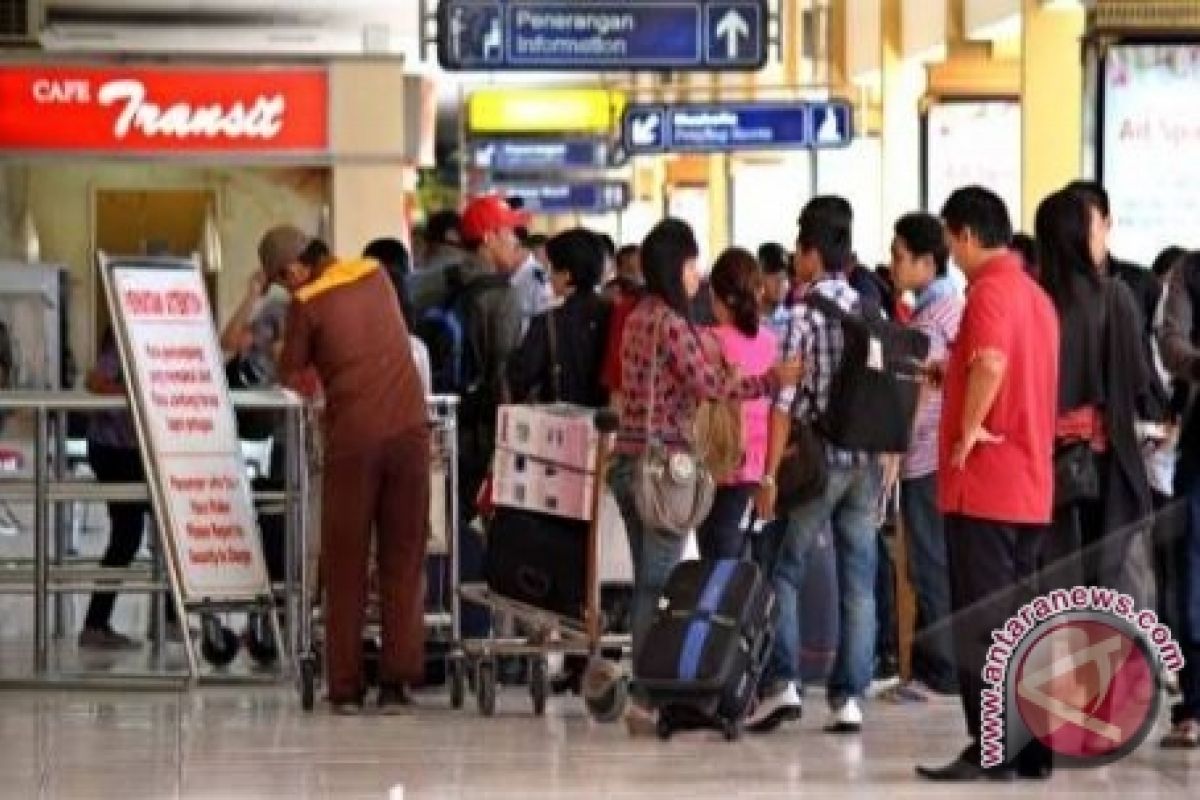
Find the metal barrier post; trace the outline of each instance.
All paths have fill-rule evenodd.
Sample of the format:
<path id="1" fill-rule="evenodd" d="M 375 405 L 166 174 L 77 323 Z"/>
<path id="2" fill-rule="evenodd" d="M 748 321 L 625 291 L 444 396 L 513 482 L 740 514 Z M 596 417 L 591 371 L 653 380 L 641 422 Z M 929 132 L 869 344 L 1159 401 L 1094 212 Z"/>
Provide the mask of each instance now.
<path id="1" fill-rule="evenodd" d="M 47 606 L 48 594 L 48 522 L 49 500 L 48 494 L 47 413 L 43 406 L 34 410 L 36 419 L 34 451 L 34 608 L 34 671 L 37 676 L 43 676 L 48 668 Z"/>

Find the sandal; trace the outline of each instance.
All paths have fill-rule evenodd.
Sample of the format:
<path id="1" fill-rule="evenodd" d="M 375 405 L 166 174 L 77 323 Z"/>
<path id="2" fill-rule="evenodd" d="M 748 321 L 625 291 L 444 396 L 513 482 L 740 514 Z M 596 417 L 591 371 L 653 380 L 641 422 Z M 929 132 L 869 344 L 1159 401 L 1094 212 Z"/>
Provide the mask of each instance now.
<path id="1" fill-rule="evenodd" d="M 1160 743 L 1161 747 L 1167 749 L 1195 749 L 1200 748 L 1200 720 L 1189 719 L 1176 723 Z"/>

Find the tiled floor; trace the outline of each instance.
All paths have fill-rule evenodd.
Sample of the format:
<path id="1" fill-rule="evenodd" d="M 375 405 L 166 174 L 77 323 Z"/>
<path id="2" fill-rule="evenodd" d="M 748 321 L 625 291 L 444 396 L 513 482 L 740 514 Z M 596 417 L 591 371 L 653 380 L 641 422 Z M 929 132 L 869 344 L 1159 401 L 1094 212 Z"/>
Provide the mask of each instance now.
<path id="1" fill-rule="evenodd" d="M 868 708 L 870 726 L 861 738 L 835 738 L 823 734 L 819 697 L 810 698 L 808 718 L 796 729 L 730 744 L 713 735 L 691 734 L 668 742 L 629 739 L 621 726 L 592 724 L 576 699 L 554 699 L 545 718 L 534 718 L 522 689 L 504 689 L 497 718 L 483 719 L 472 708 L 451 712 L 444 695 L 426 694 L 411 715 L 395 718 L 336 718 L 322 708 L 310 715 L 300 711 L 294 691 L 283 687 L 201 688 L 189 693 L 0 693 L 0 798 L 367 798 L 393 800 L 402 785 L 405 798 L 504 798 L 511 800 L 651 797 L 675 800 L 724 800 L 728 798 L 988 798 L 992 797 L 1171 798 L 1200 797 L 1200 754 L 1166 753 L 1149 743 L 1126 761 L 1100 770 L 1058 774 L 1046 785 L 935 787 L 916 782 L 911 769 L 918 760 L 941 764 L 961 747 L 961 715 L 956 703 L 901 707 L 876 702 Z M 0 679 L 29 673 L 30 606 L 27 598 L 0 597 Z M 141 671 L 154 666 L 147 650 L 126 656 L 80 655 L 70 635 L 55 642 L 50 665 L 63 670 Z M 118 602 L 115 625 L 137 636 L 146 629 L 146 601 L 126 596 Z M 82 552 L 97 553 L 105 542 L 103 513 L 97 508 L 79 542 Z M 15 536 L 0 535 L 0 557 L 31 553 L 27 529 Z M 76 631 L 85 597 L 72 600 L 67 631 Z M 177 645 L 166 652 L 169 669 L 182 666 Z"/>
<path id="2" fill-rule="evenodd" d="M 517 687 L 504 690 L 498 717 L 484 720 L 471 708 L 454 713 L 439 695 L 422 695 L 420 707 L 405 717 L 337 718 L 323 709 L 306 716 L 288 689 L 203 688 L 186 695 L 74 693 L 0 694 L 0 798 L 388 798 L 393 787 L 404 786 L 404 798 L 685 798 L 692 800 L 735 798 L 926 798 L 1053 797 L 1172 798 L 1195 797 L 1200 786 L 1200 756 L 1163 752 L 1150 744 L 1118 765 L 1085 772 L 1059 773 L 1046 785 L 934 787 L 916 782 L 911 769 L 916 760 L 941 761 L 959 745 L 960 716 L 955 704 L 898 707 L 877 703 L 870 707 L 871 726 L 861 738 L 834 738 L 819 732 L 820 719 L 806 719 L 800 726 L 766 738 L 750 738 L 731 744 L 711 735 L 689 734 L 665 743 L 650 739 L 630 740 L 621 727 L 591 723 L 576 700 L 554 700 L 545 719 L 531 716 L 527 699 Z"/>

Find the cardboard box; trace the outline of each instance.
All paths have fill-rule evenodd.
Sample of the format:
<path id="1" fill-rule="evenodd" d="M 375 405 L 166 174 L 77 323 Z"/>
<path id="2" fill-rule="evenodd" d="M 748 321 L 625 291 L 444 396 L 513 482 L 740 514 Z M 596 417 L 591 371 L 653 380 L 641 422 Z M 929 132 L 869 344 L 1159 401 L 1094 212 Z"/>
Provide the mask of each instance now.
<path id="1" fill-rule="evenodd" d="M 501 406 L 498 413 L 497 445 L 511 451 L 575 470 L 589 472 L 595 471 L 599 441 L 599 436 L 594 424 L 594 412 L 589 409 L 564 404 L 548 406 L 513 405 Z"/>
<path id="2" fill-rule="evenodd" d="M 591 521 L 594 474 L 576 470 L 520 453 L 498 447 L 493 460 L 493 481 L 494 501 L 498 505 L 587 521 Z"/>

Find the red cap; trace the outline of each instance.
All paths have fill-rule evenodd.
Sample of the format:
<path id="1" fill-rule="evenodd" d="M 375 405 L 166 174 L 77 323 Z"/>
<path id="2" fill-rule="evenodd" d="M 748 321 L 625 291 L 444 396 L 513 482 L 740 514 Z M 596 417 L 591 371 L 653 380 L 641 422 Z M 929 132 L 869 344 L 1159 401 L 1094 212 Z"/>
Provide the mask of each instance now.
<path id="1" fill-rule="evenodd" d="M 470 243 L 481 241 L 485 235 L 499 230 L 526 227 L 530 224 L 530 214 L 511 209 L 502 197 L 493 194 L 476 197 L 469 202 L 462 213 L 460 228 L 464 241 Z"/>

